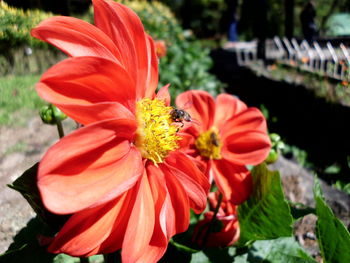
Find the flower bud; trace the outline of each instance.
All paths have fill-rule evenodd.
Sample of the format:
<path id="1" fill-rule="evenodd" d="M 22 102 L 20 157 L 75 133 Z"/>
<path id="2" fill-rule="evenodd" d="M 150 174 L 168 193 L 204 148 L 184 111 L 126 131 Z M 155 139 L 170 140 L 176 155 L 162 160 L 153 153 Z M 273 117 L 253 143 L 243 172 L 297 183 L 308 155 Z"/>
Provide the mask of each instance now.
<path id="1" fill-rule="evenodd" d="M 47 124 L 52 124 L 52 125 L 56 124 L 56 120 L 60 120 L 61 121 L 67 118 L 67 117 L 60 109 L 53 105 L 45 105 L 40 109 L 39 114 L 43 122 Z"/>
<path id="2" fill-rule="evenodd" d="M 276 162 L 279 156 L 280 151 L 285 147 L 284 143 L 281 140 L 281 136 L 275 133 L 270 133 L 269 135 L 270 137 L 272 146 L 268 156 L 265 161 L 266 161 L 267 164 L 270 164 Z"/>
<path id="3" fill-rule="evenodd" d="M 281 138 L 279 134 L 274 133 L 270 133 L 269 135 L 272 142 L 277 142 L 281 140 Z"/>
<path id="4" fill-rule="evenodd" d="M 265 161 L 268 165 L 269 164 L 276 162 L 278 158 L 279 154 L 275 149 L 271 149 L 269 154 Z"/>

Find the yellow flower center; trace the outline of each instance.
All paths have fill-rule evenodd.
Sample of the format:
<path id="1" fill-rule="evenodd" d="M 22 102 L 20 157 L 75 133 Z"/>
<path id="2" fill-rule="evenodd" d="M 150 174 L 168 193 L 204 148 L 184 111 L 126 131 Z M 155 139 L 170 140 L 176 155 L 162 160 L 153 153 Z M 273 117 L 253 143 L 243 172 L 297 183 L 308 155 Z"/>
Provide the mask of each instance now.
<path id="1" fill-rule="evenodd" d="M 222 144 L 220 140 L 218 130 L 214 127 L 209 130 L 202 133 L 200 135 L 196 140 L 195 145 L 201 156 L 208 157 L 206 158 L 213 159 L 221 159 L 221 150 Z"/>
<path id="2" fill-rule="evenodd" d="M 142 157 L 153 161 L 155 164 L 162 163 L 167 156 L 169 152 L 178 148 L 177 140 L 182 139 L 177 135 L 178 127 L 173 125 L 174 121 L 171 117 L 170 113 L 173 108 L 166 106 L 164 100 L 145 98 L 137 102 L 136 113 L 138 124 L 137 134 L 135 144 L 137 148 L 141 151 Z"/>

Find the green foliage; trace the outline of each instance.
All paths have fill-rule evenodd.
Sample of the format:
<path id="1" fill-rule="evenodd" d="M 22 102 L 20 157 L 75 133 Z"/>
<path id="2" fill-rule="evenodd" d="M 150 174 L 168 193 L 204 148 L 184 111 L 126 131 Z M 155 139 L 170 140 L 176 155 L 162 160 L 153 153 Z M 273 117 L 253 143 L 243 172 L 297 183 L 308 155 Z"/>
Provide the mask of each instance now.
<path id="1" fill-rule="evenodd" d="M 44 222 L 37 217 L 30 220 L 26 226 L 14 237 L 14 241 L 6 252 L 0 255 L 0 263 L 17 263 L 21 262 L 32 263 L 79 263 L 80 259 L 76 257 L 72 257 L 64 254 L 60 254 L 56 255 L 47 252 L 46 246 L 39 243 L 38 235 L 49 236 L 53 235 L 53 233 Z M 97 255 L 89 258 L 89 263 L 100 263 L 104 262 L 102 255 Z"/>
<path id="2" fill-rule="evenodd" d="M 338 180 L 333 186 L 334 187 L 337 189 L 338 189 L 345 192 L 346 193 L 350 195 L 350 183 L 345 183 L 341 181 Z"/>
<path id="3" fill-rule="evenodd" d="M 53 260 L 52 262 L 55 263 L 82 263 L 80 260 L 80 258 L 74 257 L 69 256 L 65 254 L 58 254 Z M 90 260 L 87 262 L 92 263 L 101 263 L 105 262 L 103 258 L 103 255 L 97 255 L 87 258 Z"/>
<path id="4" fill-rule="evenodd" d="M 15 123 L 21 123 L 29 117 L 33 110 L 38 110 L 45 103 L 37 95 L 34 88 L 34 84 L 39 80 L 39 76 L 35 75 L 27 75 L 25 76 L 14 76 L 0 77 L 0 125 L 11 125 Z"/>
<path id="5" fill-rule="evenodd" d="M 10 7 L 3 1 L 0 1 L 0 53 L 6 53 L 6 50 L 10 47 L 12 48 L 24 45 L 27 45 L 33 47 L 42 47 L 46 46 L 46 43 L 33 38 L 30 35 L 30 30 L 34 27 L 41 21 L 53 15 L 52 14 L 37 10 L 32 10 L 24 11 L 21 9 Z"/>
<path id="6" fill-rule="evenodd" d="M 272 240 L 263 240 L 254 242 L 250 247 L 243 250 L 234 247 L 219 249 L 207 249 L 192 255 L 191 263 L 211 263 L 215 262 L 219 263 L 259 263 L 263 262 L 276 263 L 284 262 L 293 263 L 317 263 L 314 259 L 301 248 L 294 238 L 290 237 L 284 237 Z"/>
<path id="7" fill-rule="evenodd" d="M 225 32 L 228 28 L 222 29 L 222 20 L 228 7 L 227 1 L 223 0 L 188 0 L 182 2 L 182 4 L 180 12 L 182 21 L 185 27 L 191 28 L 197 36 L 202 37 L 214 36 L 219 33 Z M 233 14 L 228 14 L 231 16 Z"/>
<path id="8" fill-rule="evenodd" d="M 316 263 L 316 261 L 302 249 L 298 243 L 291 237 L 286 238 L 279 238 L 274 240 L 270 240 L 256 241 L 253 245 L 248 251 L 248 253 L 242 255 L 235 258 L 234 263 L 258 263 L 262 262 L 277 263 L 283 262 L 294 263 Z"/>
<path id="9" fill-rule="evenodd" d="M 350 255 L 349 251 L 350 245 L 350 235 L 348 231 L 344 225 L 339 219 L 335 217 L 332 211 L 326 203 L 324 199 L 320 183 L 316 177 L 315 179 L 314 192 L 314 196 L 316 203 L 316 213 L 318 218 L 316 224 L 316 234 L 321 253 L 324 261 L 324 263 L 343 263 L 350 262 Z"/>
<path id="10" fill-rule="evenodd" d="M 50 226 L 53 231 L 58 231 L 63 225 L 70 216 L 63 215 L 57 215 L 50 212 L 45 208 L 42 202 L 37 184 L 37 174 L 39 163 L 37 163 L 28 169 L 18 178 L 10 185 L 7 185 L 11 188 L 19 192 L 26 200 L 43 222 Z"/>
<path id="11" fill-rule="evenodd" d="M 171 84 L 170 91 L 173 99 L 181 92 L 191 89 L 197 89 L 206 90 L 214 96 L 218 94 L 223 87 L 223 84 L 218 81 L 214 76 L 208 73 L 210 67 L 212 62 L 209 56 L 209 50 L 204 48 L 199 42 L 191 42 L 184 41 L 176 43 L 171 43 L 168 47 L 167 55 L 160 59 L 160 79 L 159 86 L 163 86 L 169 83 Z"/>
<path id="12" fill-rule="evenodd" d="M 253 185 L 253 192 L 248 200 L 239 207 L 238 211 L 238 215 L 241 231 L 241 235 L 239 243 L 243 245 L 256 240 L 272 239 L 292 235 L 292 226 L 293 219 L 291 215 L 289 206 L 284 197 L 279 172 L 268 170 L 266 164 L 262 164 L 252 169 Z"/>

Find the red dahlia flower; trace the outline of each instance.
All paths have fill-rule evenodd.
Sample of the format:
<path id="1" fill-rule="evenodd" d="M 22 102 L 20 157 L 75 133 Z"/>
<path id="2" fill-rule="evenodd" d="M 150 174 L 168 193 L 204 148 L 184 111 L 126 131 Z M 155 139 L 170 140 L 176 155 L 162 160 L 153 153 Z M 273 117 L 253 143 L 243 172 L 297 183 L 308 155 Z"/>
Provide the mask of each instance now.
<path id="1" fill-rule="evenodd" d="M 214 179 L 217 186 L 226 199 L 236 204 L 240 204 L 248 198 L 252 188 L 252 179 L 246 165 L 256 165 L 264 161 L 270 152 L 271 145 L 267 130 L 265 118 L 259 110 L 255 108 L 249 108 L 241 101 L 235 97 L 227 94 L 219 94 L 215 101 L 210 94 L 204 91 L 192 90 L 181 94 L 176 98 L 176 103 L 179 108 L 185 108 L 186 110 L 199 125 L 192 125 L 184 130 L 183 143 L 186 147 L 186 152 L 207 165 L 206 174 L 210 179 Z"/>
<path id="2" fill-rule="evenodd" d="M 208 180 L 186 154 L 177 150 L 179 137 L 177 133 L 179 127 L 171 117 L 170 97 L 166 86 L 155 95 L 158 79 L 158 66 L 153 41 L 145 32 L 137 15 L 128 8 L 112 1 L 94 0 L 95 26 L 74 18 L 64 17 L 54 17 L 44 21 L 32 31 L 32 35 L 52 44 L 72 56 L 49 69 L 42 77 L 37 85 L 37 90 L 40 96 L 58 107 L 67 115 L 85 126 L 66 136 L 48 150 L 40 163 L 38 174 L 38 185 L 44 205 L 51 211 L 58 214 L 73 214 L 53 240 L 48 249 L 54 253 L 65 253 L 75 256 L 87 256 L 100 253 L 110 253 L 122 248 L 122 262 L 155 262 L 164 254 L 169 240 L 174 234 L 187 230 L 191 208 L 196 212 L 201 212 L 206 207 L 206 196 L 209 186 Z"/>
<path id="3" fill-rule="evenodd" d="M 217 214 L 216 215 L 216 220 L 213 221 L 214 212 L 216 207 L 218 203 L 218 199 L 219 193 L 210 192 L 209 195 L 209 199 L 211 211 L 204 213 L 204 219 L 199 221 L 195 227 L 193 237 L 193 241 L 197 243 L 199 246 L 214 247 L 224 247 L 229 246 L 236 242 L 239 238 L 240 234 L 240 230 L 237 215 L 237 206 L 226 200 L 222 200 Z"/>

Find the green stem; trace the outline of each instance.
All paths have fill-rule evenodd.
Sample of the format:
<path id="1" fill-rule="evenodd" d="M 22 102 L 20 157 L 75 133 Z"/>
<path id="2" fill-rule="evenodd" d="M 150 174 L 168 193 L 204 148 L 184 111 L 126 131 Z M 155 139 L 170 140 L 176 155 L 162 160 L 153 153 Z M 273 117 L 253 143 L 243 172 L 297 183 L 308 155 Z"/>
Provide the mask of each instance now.
<path id="1" fill-rule="evenodd" d="M 221 192 L 219 195 L 217 204 L 215 208 L 213 216 L 210 222 L 209 223 L 207 230 L 203 239 L 202 248 L 203 249 L 206 245 L 208 241 L 209 236 L 210 232 L 211 234 L 212 228 L 216 219 L 216 216 L 218 212 L 222 202 L 223 198 L 223 196 Z"/>
<path id="2" fill-rule="evenodd" d="M 55 119 L 58 132 L 60 138 L 63 138 L 65 134 L 64 133 L 64 132 L 61 120 L 58 118 L 57 118 L 53 115 Z"/>

